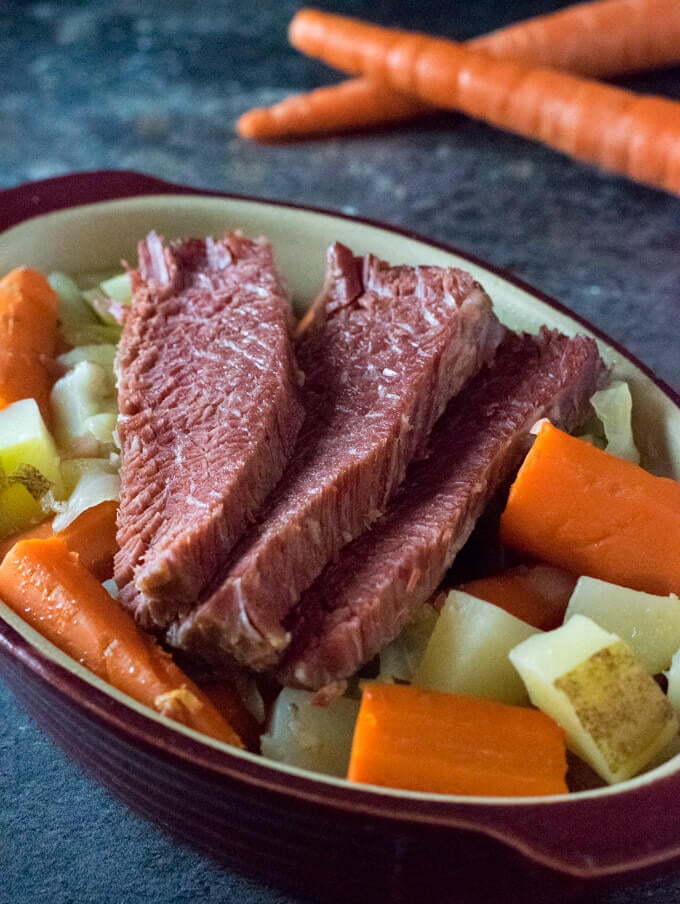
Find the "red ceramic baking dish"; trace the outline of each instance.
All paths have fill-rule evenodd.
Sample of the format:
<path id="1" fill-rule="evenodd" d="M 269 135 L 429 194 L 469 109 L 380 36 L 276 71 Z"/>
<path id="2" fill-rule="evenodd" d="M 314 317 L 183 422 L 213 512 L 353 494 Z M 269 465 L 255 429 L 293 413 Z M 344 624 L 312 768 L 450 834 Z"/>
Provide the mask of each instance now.
<path id="1" fill-rule="evenodd" d="M 287 890 L 328 900 L 418 901 L 435 900 L 525 900 L 529 894 L 551 900 L 599 891 L 612 884 L 636 881 L 680 865 L 680 774 L 680 759 L 616 787 L 545 799 L 487 799 L 439 796 L 358 786 L 269 763 L 258 756 L 232 749 L 169 722 L 104 684 L 39 636 L 0 603 L 0 673 L 29 713 L 77 762 L 131 806 L 178 837 L 239 870 Z M 381 225 L 308 208 L 196 190 L 133 173 L 116 171 L 76 174 L 10 189 L 0 194 L 0 274 L 20 264 L 77 274 L 117 267 L 122 259 L 134 261 L 136 241 L 152 228 L 166 236 L 218 234 L 235 227 L 270 238 L 299 310 L 311 300 L 321 281 L 325 246 L 338 239 L 359 252 L 371 251 L 393 262 L 457 265 L 471 270 L 493 298 L 500 317 L 512 327 L 534 330 L 544 322 L 568 333 L 586 332 L 597 337 L 604 358 L 631 386 L 644 463 L 651 469 L 680 479 L 680 399 L 627 353 L 544 295 L 455 250 Z"/>

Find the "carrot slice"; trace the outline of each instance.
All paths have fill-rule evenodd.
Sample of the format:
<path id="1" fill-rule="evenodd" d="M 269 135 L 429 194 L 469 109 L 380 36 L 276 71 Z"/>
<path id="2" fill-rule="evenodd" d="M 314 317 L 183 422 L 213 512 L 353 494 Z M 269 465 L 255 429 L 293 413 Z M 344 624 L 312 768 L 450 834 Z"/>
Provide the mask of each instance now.
<path id="1" fill-rule="evenodd" d="M 566 569 L 577 575 L 582 574 L 654 594 L 663 595 L 680 592 L 680 483 L 670 479 L 654 476 L 632 463 L 606 453 L 545 423 L 540 431 L 511 488 L 506 508 L 501 518 L 501 537 L 504 543 L 536 558 Z"/>
<path id="2" fill-rule="evenodd" d="M 151 636 L 144 634 L 128 613 L 118 605 L 60 537 L 24 540 L 15 544 L 0 565 L 0 598 L 46 638 L 101 678 L 128 695 L 168 717 L 216 739 L 238 747 L 244 746 L 236 732 L 205 695 L 175 664 L 172 659 Z"/>
<path id="3" fill-rule="evenodd" d="M 116 518 L 118 503 L 112 500 L 107 500 L 82 512 L 72 523 L 58 533 L 54 532 L 52 518 L 17 534 L 0 541 L 0 561 L 18 541 L 30 539 L 39 539 L 55 536 L 61 537 L 67 544 L 71 551 L 77 553 L 82 564 L 101 581 L 110 579 L 113 575 L 113 559 L 117 549 L 116 534 Z"/>
<path id="4" fill-rule="evenodd" d="M 259 752 L 260 736 L 264 728 L 246 708 L 242 699 L 235 687 L 224 680 L 222 680 L 200 685 L 203 692 L 235 730 L 247 749 L 253 752 Z"/>
<path id="5" fill-rule="evenodd" d="M 457 695 L 423 690 L 411 685 L 371 683 L 363 685 L 361 706 L 354 734 L 348 777 L 352 781 L 426 792 L 467 795 L 530 796 L 567 793 L 565 734 L 554 721 L 540 711 Z"/>
<path id="6" fill-rule="evenodd" d="M 442 109 L 453 109 L 545 144 L 579 159 L 671 192 L 680 192 L 680 102 L 659 97 L 643 96 L 573 75 L 535 67 L 521 61 L 497 60 L 485 52 L 470 49 L 450 41 L 383 28 L 338 15 L 303 9 L 294 17 L 290 29 L 291 43 L 302 51 L 350 73 L 363 75 Z"/>
<path id="7" fill-rule="evenodd" d="M 576 577 L 565 570 L 541 564 L 530 566 L 520 565 L 495 575 L 474 580 L 461 585 L 460 589 L 473 596 L 491 603 L 501 608 L 530 625 L 544 631 L 551 630 L 562 624 L 565 612 L 576 582 Z"/>
<path id="8" fill-rule="evenodd" d="M 57 333 L 57 311 L 58 297 L 42 274 L 28 267 L 20 267 L 13 270 L 0 281 L 0 410 L 21 399 L 34 398 L 46 423 L 51 421 L 49 396 L 52 380 L 46 363 L 54 356 Z"/>
<path id="9" fill-rule="evenodd" d="M 608 76 L 673 64 L 680 61 L 680 5 L 674 0 L 594 0 L 523 21 L 466 42 L 468 48 L 482 50 L 495 58 L 515 60 L 594 77 Z M 291 97 L 269 108 L 259 108 L 248 111 L 237 121 L 237 131 L 242 137 L 263 140 L 340 131 L 402 120 L 434 110 L 432 106 L 368 78 L 357 78 Z"/>
<path id="10" fill-rule="evenodd" d="M 13 534 L 0 540 L 0 562 L 5 557 L 15 544 L 23 540 L 36 539 L 44 539 L 55 535 L 52 524 L 53 519 L 51 518 L 24 530 Z"/>
<path id="11" fill-rule="evenodd" d="M 113 577 L 113 560 L 118 547 L 116 539 L 116 519 L 118 503 L 112 500 L 107 500 L 83 511 L 70 525 L 55 535 L 64 540 L 71 551 L 77 553 L 82 564 L 102 582 Z"/>

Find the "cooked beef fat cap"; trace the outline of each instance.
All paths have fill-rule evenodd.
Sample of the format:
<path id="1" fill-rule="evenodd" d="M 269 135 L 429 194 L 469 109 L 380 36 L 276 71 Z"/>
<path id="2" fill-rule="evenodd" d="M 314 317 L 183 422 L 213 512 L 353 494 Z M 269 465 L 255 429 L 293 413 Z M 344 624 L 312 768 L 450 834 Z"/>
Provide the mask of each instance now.
<path id="1" fill-rule="evenodd" d="M 299 326 L 296 348 L 298 361 L 306 376 L 302 392 L 306 416 L 292 461 L 256 525 L 241 541 L 228 568 L 217 578 L 201 605 L 171 628 L 169 641 L 209 657 L 234 656 L 244 664 L 261 669 L 273 666 L 290 640 L 282 622 L 303 592 L 344 545 L 363 531 L 381 514 L 404 475 L 408 461 L 425 453 L 430 430 L 451 396 L 493 355 L 503 332 L 492 311 L 491 301 L 468 272 L 438 267 L 392 267 L 374 257 L 359 258 L 338 243 L 329 249 L 324 290 Z"/>

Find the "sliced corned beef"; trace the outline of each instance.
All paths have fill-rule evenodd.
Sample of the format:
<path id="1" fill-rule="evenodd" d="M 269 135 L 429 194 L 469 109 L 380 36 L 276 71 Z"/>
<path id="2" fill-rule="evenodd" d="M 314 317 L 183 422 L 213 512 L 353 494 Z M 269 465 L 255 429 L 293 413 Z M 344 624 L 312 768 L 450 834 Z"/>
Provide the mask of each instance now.
<path id="1" fill-rule="evenodd" d="M 499 348 L 493 365 L 479 373 L 450 404 L 432 433 L 430 458 L 411 465 L 405 481 L 384 517 L 341 552 L 339 559 L 328 567 L 302 598 L 287 625 L 294 635 L 279 674 L 281 682 L 317 690 L 351 676 L 397 634 L 438 586 L 489 500 L 512 474 L 526 450 L 532 425 L 544 416 L 566 429 L 574 429 L 589 410 L 588 400 L 599 384 L 604 371 L 594 341 L 584 337 L 570 338 L 546 330 L 538 337 L 510 336 Z"/>
<path id="2" fill-rule="evenodd" d="M 115 576 L 122 601 L 144 626 L 162 627 L 190 608 L 248 526 L 281 475 L 293 449 L 303 418 L 292 339 L 292 319 L 287 294 L 277 273 L 269 243 L 233 233 L 220 241 L 192 239 L 165 246 L 153 232 L 139 246 L 139 270 L 133 273 L 134 302 L 125 323 L 117 359 L 121 456 L 121 497 L 118 521 L 119 552 L 115 560 Z"/>
<path id="3" fill-rule="evenodd" d="M 282 623 L 303 592 L 346 543 L 364 531 L 384 510 L 412 458 L 424 454 L 432 425 L 469 376 L 492 357 L 503 332 L 492 311 L 490 300 L 469 274 L 459 270 L 434 267 L 392 267 L 374 257 L 356 258 L 346 247 L 337 244 L 329 250 L 325 289 L 303 322 L 296 347 L 299 363 L 306 376 L 303 394 L 306 416 L 292 463 L 265 508 L 259 525 L 240 543 L 231 566 L 203 603 L 169 632 L 169 642 L 210 656 L 228 654 L 245 664 L 259 669 L 275 665 L 290 639 Z"/>

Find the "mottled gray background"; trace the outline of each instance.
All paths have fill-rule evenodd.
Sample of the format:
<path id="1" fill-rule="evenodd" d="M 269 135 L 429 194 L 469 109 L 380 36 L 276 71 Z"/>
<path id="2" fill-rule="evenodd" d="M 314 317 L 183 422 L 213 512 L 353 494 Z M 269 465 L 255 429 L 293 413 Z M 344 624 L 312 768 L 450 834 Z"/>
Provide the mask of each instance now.
<path id="1" fill-rule="evenodd" d="M 295 2 L 152 2 L 136 0 L 55 3 L 0 1 L 0 188 L 75 170 L 103 168 L 131 168 L 197 186 L 324 206 L 404 226 L 457 246 L 510 271 L 584 315 L 628 347 L 678 391 L 680 387 L 680 267 L 680 200 L 574 163 L 550 151 L 453 114 L 442 114 L 419 124 L 320 140 L 261 147 L 236 138 L 233 121 L 243 110 L 334 79 L 337 75 L 287 48 L 285 26 L 300 4 Z M 34 726 L 0 687 L 0 902 L 72 904 L 157 901 L 185 904 L 194 901 L 274 904 L 293 900 L 222 871 L 202 857 L 180 847 L 113 800 L 76 769 Z M 387 23 L 466 39 L 518 18 L 566 5 L 546 0 L 443 2 L 345 2 L 317 4 Z M 680 884 L 664 879 L 602 897 L 606 904 L 680 902 Z M 680 98 L 680 69 L 623 78 L 620 85 Z"/>

